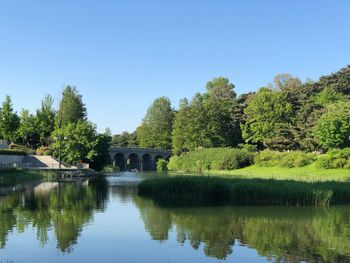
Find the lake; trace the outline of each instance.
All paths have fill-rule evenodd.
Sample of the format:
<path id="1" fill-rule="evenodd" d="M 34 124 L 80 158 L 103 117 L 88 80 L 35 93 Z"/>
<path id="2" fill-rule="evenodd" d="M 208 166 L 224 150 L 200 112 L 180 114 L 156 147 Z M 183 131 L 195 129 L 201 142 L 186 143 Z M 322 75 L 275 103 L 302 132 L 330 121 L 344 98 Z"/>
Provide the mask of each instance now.
<path id="1" fill-rule="evenodd" d="M 231 207 L 227 206 L 215 207 L 162 207 L 156 204 L 150 199 L 142 198 L 137 195 L 137 184 L 145 178 L 156 176 L 156 173 L 132 173 L 125 172 L 108 177 L 77 182 L 55 182 L 41 183 L 29 190 L 0 197 L 0 262 L 164 262 L 350 262 L 350 206 L 334 206 L 328 209 L 315 209 L 311 207 L 251 207 L 245 206 Z"/>

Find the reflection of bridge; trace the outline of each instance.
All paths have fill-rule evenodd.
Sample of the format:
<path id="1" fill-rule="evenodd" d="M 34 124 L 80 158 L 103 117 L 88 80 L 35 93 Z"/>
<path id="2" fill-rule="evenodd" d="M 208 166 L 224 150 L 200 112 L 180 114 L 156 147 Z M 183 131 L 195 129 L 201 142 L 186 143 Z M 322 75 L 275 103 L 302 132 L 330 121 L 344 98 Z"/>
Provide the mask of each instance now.
<path id="1" fill-rule="evenodd" d="M 109 151 L 110 157 L 114 166 L 118 166 L 121 171 L 130 170 L 137 170 L 141 171 L 154 170 L 156 169 L 156 164 L 159 159 L 168 159 L 171 155 L 171 151 L 155 149 L 147 148 L 125 147 L 111 147 Z"/>

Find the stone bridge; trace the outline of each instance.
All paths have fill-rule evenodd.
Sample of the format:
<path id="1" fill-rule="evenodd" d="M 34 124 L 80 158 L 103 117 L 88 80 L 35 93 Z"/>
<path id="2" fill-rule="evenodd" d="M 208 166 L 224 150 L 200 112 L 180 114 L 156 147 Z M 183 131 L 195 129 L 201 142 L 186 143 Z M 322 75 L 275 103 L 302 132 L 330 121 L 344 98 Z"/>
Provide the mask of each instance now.
<path id="1" fill-rule="evenodd" d="M 148 148 L 126 147 L 111 147 L 109 151 L 110 157 L 113 165 L 119 167 L 121 171 L 132 170 L 145 171 L 152 170 L 156 170 L 156 164 L 159 159 L 165 159 L 165 160 L 169 159 L 171 155 L 171 151 L 163 150 Z"/>

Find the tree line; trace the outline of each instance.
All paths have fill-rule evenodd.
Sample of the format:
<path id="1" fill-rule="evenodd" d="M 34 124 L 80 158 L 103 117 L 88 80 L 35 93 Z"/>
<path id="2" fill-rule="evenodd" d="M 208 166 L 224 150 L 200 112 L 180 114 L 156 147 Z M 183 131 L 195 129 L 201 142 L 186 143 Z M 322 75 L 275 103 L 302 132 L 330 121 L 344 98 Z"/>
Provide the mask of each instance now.
<path id="1" fill-rule="evenodd" d="M 308 80 L 304 82 L 289 74 L 278 74 L 271 83 L 255 92 L 249 92 L 237 96 L 234 85 L 230 83 L 228 78 L 221 77 L 215 78 L 208 82 L 204 93 L 196 93 L 190 101 L 186 97 L 180 101 L 179 106 L 176 110 L 172 107 L 170 100 L 166 97 L 158 97 L 148 109 L 141 125 L 132 133 L 125 132 L 121 134 L 113 136 L 112 143 L 117 146 L 135 146 L 171 149 L 177 154 L 198 149 L 212 147 L 233 147 L 249 145 L 258 149 L 317 151 L 325 151 L 336 148 L 350 147 L 350 65 L 338 71 L 322 77 L 317 81 Z"/>
<path id="2" fill-rule="evenodd" d="M 18 115 L 13 109 L 11 97 L 7 95 L 0 109 L 0 138 L 7 140 L 15 147 L 29 149 L 35 149 L 39 152 L 57 157 L 61 154 L 63 160 L 68 163 L 73 164 L 80 162 L 85 162 L 90 164 L 92 168 L 99 169 L 109 161 L 108 151 L 110 146 L 111 136 L 110 132 L 99 134 L 96 129 L 96 125 L 88 120 L 87 115 L 87 110 L 81 96 L 76 87 L 68 86 L 63 91 L 63 95 L 57 111 L 53 106 L 54 102 L 52 95 L 45 95 L 40 106 L 33 115 L 28 109 L 22 109 Z"/>

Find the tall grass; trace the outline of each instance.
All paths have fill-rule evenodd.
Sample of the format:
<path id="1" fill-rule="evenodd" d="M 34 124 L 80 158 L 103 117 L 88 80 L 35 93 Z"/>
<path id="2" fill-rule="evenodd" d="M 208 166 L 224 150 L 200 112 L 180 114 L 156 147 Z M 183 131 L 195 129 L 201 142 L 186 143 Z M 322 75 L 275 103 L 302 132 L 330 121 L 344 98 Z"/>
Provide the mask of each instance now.
<path id="1" fill-rule="evenodd" d="M 291 205 L 293 206 L 310 205 L 318 207 L 326 207 L 331 204 L 335 204 L 350 203 L 350 183 L 340 182 L 323 182 L 311 183 L 283 180 L 244 179 L 231 179 L 203 176 L 176 176 L 169 178 L 161 178 L 146 180 L 139 185 L 139 194 L 142 196 L 149 196 L 159 203 L 173 205 L 185 206 L 190 205 L 224 204 L 247 205 Z"/>

